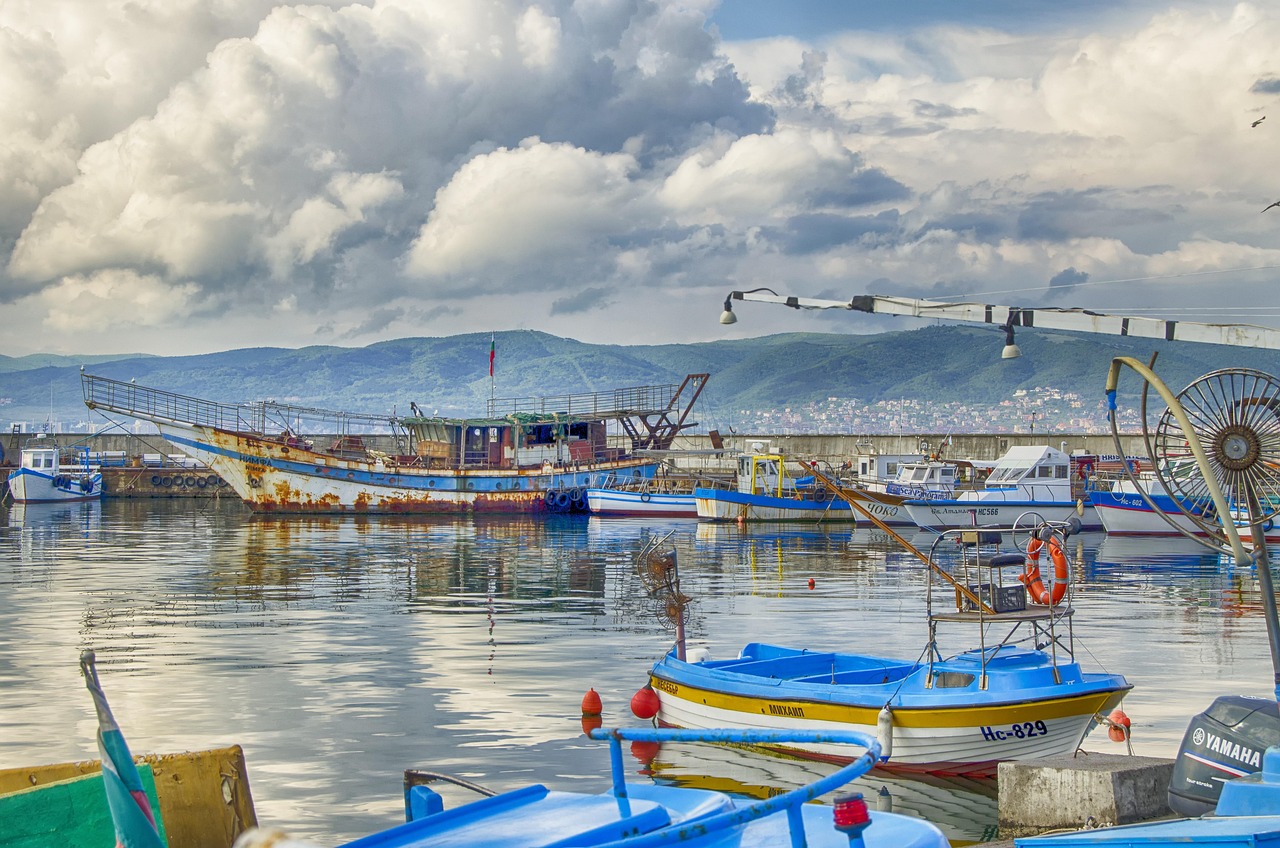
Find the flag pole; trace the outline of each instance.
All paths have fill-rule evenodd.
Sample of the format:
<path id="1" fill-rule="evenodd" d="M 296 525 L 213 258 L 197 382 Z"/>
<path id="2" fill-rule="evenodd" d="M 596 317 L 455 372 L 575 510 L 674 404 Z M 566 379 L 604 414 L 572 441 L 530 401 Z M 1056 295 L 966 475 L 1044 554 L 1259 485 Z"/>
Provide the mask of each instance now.
<path id="1" fill-rule="evenodd" d="M 491 403 L 495 398 L 496 394 L 495 381 L 495 371 L 494 367 L 496 350 L 495 343 L 495 336 L 491 332 L 491 346 L 489 356 L 489 373 L 491 385 Z"/>

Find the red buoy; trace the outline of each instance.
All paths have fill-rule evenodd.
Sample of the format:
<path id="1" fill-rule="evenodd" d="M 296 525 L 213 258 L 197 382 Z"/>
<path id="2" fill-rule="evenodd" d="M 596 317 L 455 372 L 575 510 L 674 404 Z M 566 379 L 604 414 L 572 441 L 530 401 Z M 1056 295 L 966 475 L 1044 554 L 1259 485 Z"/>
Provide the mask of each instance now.
<path id="1" fill-rule="evenodd" d="M 816 583 L 814 578 L 810 578 L 808 581 L 808 588 L 811 590 L 815 589 Z"/>
<path id="2" fill-rule="evenodd" d="M 599 695 L 592 687 L 588 691 L 584 696 L 582 700 L 581 709 L 583 716 L 600 716 L 602 713 L 602 703 Z"/>
<path id="3" fill-rule="evenodd" d="M 1131 724 L 1129 717 L 1121 710 L 1117 708 L 1110 713 L 1108 717 L 1108 735 L 1111 740 L 1117 742 L 1124 742 L 1129 736 L 1129 732 Z"/>
<path id="4" fill-rule="evenodd" d="M 630 704 L 633 714 L 638 718 L 644 720 L 652 719 L 658 712 L 660 708 L 660 700 L 656 693 L 651 686 L 647 685 L 635 693 L 632 698 Z"/>

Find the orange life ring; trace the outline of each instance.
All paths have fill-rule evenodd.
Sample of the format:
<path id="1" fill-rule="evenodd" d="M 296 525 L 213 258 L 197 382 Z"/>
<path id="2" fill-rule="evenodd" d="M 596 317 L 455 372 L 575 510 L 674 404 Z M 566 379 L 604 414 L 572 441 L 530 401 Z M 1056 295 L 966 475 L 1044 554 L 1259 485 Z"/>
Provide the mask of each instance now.
<path id="1" fill-rule="evenodd" d="M 1032 603 L 1051 606 L 1059 604 L 1065 595 L 1069 573 L 1065 555 L 1057 538 L 1051 536 L 1048 545 L 1051 559 L 1054 565 L 1054 583 L 1051 591 L 1046 589 L 1040 574 L 1039 563 L 1040 553 L 1044 543 L 1037 537 L 1033 537 L 1028 545 L 1024 573 L 1018 578 L 1026 587 Z"/>

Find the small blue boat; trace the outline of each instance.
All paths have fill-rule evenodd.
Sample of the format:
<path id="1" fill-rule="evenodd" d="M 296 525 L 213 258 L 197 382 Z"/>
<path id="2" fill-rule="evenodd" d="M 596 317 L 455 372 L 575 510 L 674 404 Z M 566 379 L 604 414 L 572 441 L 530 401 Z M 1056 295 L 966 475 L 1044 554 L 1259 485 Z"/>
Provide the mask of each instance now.
<path id="1" fill-rule="evenodd" d="M 1193 845 L 1221 848 L 1250 848 L 1280 845 L 1280 747 L 1271 747 L 1265 752 L 1262 771 L 1226 782 L 1213 816 L 1179 819 L 1025 838 L 1015 840 L 1016 848 L 1083 848 L 1087 846 L 1143 846 L 1147 848 L 1170 848 Z"/>
<path id="2" fill-rule="evenodd" d="M 846 784 L 871 769 L 881 752 L 874 737 L 852 731 L 778 732 L 644 728 L 591 731 L 590 737 L 610 743 L 612 786 L 600 794 L 554 791 L 537 784 L 444 810 L 442 797 L 424 784 L 406 789 L 406 823 L 347 844 L 346 848 L 544 848 L 579 846 L 595 848 L 653 848 L 672 845 L 703 848 L 947 848 L 948 842 L 940 830 L 928 822 L 902 815 L 870 810 L 859 792 L 836 796 L 831 806 L 807 803 Z M 801 787 L 771 798 L 749 801 L 716 791 L 626 782 L 621 743 L 700 742 L 756 745 L 800 741 L 854 745 L 866 750 L 849 765 Z"/>
<path id="3" fill-rule="evenodd" d="M 681 640 L 651 668 L 649 684 L 658 696 L 658 722 L 677 727 L 802 728 L 817 731 L 840 727 L 878 733 L 887 767 L 944 774 L 992 775 L 999 761 L 1071 754 L 1101 717 L 1117 706 L 1132 687 L 1121 674 L 1085 671 L 1075 659 L 1066 537 L 1076 526 L 1045 522 L 1036 526 L 978 531 L 949 530 L 938 536 L 928 556 L 911 548 L 926 564 L 928 640 L 916 660 L 822 649 L 749 643 L 731 658 L 713 659 L 703 647 L 685 652 Z M 941 648 L 940 629 L 954 625 L 972 634 L 966 650 L 949 655 Z M 1042 546 L 1050 552 L 1054 573 L 1053 590 L 1045 590 L 1038 564 Z M 827 745 L 793 745 L 812 757 L 839 761 L 842 753 Z M 1012 535 L 1020 551 L 1000 553 L 1003 535 Z M 959 550 L 959 561 L 944 563 L 938 554 L 942 548 Z M 1020 532 L 1032 541 L 1017 542 Z"/>

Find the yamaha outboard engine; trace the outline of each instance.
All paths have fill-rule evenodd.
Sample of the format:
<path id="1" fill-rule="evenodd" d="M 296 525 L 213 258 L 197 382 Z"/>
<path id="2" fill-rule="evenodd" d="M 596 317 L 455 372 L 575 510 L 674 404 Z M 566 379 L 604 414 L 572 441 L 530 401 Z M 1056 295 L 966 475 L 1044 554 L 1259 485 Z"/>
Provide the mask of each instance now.
<path id="1" fill-rule="evenodd" d="M 1243 775 L 1261 771 L 1263 754 L 1268 747 L 1280 744 L 1280 710 L 1275 699 L 1236 695 L 1218 697 L 1209 708 L 1192 718 L 1179 750 L 1170 781 L 1168 800 L 1170 808 L 1180 815 L 1192 817 L 1214 812 L 1224 782 Z"/>

